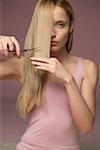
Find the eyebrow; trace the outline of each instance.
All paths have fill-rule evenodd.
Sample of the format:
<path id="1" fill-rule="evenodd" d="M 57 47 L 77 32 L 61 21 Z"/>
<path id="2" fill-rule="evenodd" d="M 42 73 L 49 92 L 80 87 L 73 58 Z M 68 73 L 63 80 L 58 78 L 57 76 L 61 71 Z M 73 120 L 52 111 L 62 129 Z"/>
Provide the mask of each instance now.
<path id="1" fill-rule="evenodd" d="M 56 24 L 59 23 L 68 23 L 68 21 L 64 20 L 59 20 L 55 22 Z"/>

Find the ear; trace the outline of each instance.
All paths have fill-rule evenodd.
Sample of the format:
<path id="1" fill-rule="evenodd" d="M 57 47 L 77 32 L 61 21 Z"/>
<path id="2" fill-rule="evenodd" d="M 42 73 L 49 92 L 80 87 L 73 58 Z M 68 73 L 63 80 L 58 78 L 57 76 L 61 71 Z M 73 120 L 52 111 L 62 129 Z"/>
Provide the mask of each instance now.
<path id="1" fill-rule="evenodd" d="M 70 31 L 69 30 L 70 34 L 73 30 L 74 26 L 74 20 L 71 20 Z"/>
<path id="2" fill-rule="evenodd" d="M 71 33 L 72 32 L 74 27 L 73 24 L 71 24 L 70 29 L 69 33 L 70 32 Z"/>

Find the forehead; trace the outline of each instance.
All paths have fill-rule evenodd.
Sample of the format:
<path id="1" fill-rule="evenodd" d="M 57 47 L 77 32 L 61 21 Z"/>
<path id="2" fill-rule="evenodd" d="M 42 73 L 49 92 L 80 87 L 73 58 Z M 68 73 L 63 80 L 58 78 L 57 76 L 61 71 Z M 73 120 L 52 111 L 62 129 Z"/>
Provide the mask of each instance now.
<path id="1" fill-rule="evenodd" d="M 62 8 L 58 6 L 56 6 L 54 10 L 54 21 L 63 20 L 67 21 L 68 19 L 69 21 L 69 18 L 65 10 Z"/>

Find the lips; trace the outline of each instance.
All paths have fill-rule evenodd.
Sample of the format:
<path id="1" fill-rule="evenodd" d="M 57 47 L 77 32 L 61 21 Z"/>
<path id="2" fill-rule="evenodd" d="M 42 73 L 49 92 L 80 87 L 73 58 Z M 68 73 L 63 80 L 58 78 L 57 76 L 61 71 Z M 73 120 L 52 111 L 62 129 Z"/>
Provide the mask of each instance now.
<path id="1" fill-rule="evenodd" d="M 51 43 L 58 43 L 55 41 L 51 41 Z"/>
<path id="2" fill-rule="evenodd" d="M 57 42 L 55 41 L 51 41 L 51 45 L 53 46 L 57 45 Z"/>

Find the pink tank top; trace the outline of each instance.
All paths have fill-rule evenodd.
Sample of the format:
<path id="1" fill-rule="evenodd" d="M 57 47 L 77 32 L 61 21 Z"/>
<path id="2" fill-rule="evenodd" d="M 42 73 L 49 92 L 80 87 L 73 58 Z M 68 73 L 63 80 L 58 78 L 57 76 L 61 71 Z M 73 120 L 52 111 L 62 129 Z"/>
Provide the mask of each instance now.
<path id="1" fill-rule="evenodd" d="M 46 86 L 46 105 L 44 109 L 42 108 L 35 108 L 33 112 L 32 113 L 29 124 L 28 125 L 26 131 L 21 138 L 21 142 L 22 142 L 27 145 L 30 145 L 31 147 L 31 148 L 27 149 L 28 150 L 39 150 L 39 146 L 43 148 L 43 150 L 79 150 L 79 132 L 74 123 L 71 112 L 67 92 L 63 83 L 59 83 L 55 82 L 47 81 Z M 83 67 L 82 58 L 82 57 L 78 57 L 77 62 L 76 68 L 74 73 L 73 76 L 80 91 L 81 88 L 82 74 Z M 26 150 L 25 148 L 21 148 L 22 150 L 24 149 Z M 32 146 L 35 147 L 32 149 Z"/>

